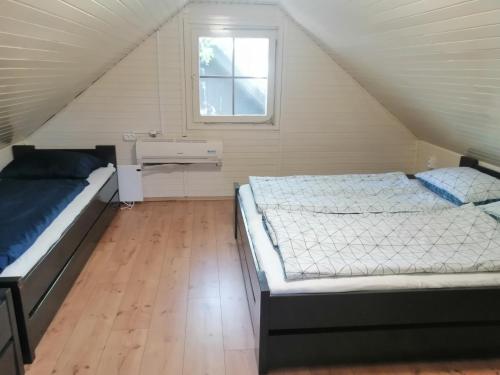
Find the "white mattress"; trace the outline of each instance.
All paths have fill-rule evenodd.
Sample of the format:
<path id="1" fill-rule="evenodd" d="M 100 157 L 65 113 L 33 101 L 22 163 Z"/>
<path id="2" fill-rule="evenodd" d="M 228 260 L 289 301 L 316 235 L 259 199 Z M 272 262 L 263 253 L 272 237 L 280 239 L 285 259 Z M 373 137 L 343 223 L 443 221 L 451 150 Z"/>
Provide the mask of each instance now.
<path id="1" fill-rule="evenodd" d="M 363 276 L 290 281 L 285 280 L 283 268 L 278 253 L 274 248 L 263 224 L 262 217 L 257 210 L 250 186 L 244 184 L 240 189 L 240 194 L 242 201 L 242 207 L 248 224 L 248 228 L 258 260 L 266 275 L 271 293 L 275 295 L 283 294 L 306 293 L 337 292 L 380 290 L 462 287 L 471 287 L 500 285 L 500 273 L 496 272 L 449 274 L 438 275 L 433 274 L 372 276 Z"/>
<path id="2" fill-rule="evenodd" d="M 84 188 L 75 198 L 56 218 L 38 238 L 28 250 L 21 255 L 18 259 L 3 270 L 0 274 L 3 277 L 24 277 L 29 271 L 51 248 L 61 237 L 67 229 L 88 204 L 109 178 L 114 173 L 115 169 L 111 164 L 107 167 L 99 168 L 91 173 L 88 178 L 89 185 Z"/>

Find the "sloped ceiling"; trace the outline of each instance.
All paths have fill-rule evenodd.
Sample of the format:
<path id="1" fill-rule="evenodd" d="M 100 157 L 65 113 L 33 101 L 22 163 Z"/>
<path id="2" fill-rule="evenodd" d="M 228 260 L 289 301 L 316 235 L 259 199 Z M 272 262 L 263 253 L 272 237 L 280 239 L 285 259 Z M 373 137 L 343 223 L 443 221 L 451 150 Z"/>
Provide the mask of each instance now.
<path id="1" fill-rule="evenodd" d="M 77 95 L 130 51 L 183 6 L 188 0 L 0 0 L 0 148 L 30 134 L 61 109 Z"/>
<path id="2" fill-rule="evenodd" d="M 227 0 L 220 3 L 253 3 L 278 4 L 320 42 L 341 65 L 421 139 L 463 153 L 470 148 L 500 156 L 500 0 L 232 0 Z M 185 0 L 0 0 L 0 148 L 30 134 L 124 56 L 189 1 Z"/>
<path id="3" fill-rule="evenodd" d="M 496 0 L 282 0 L 282 5 L 288 13 L 326 47 L 334 58 L 374 96 L 404 123 L 419 138 L 461 153 L 474 149 L 498 157 L 500 153 L 500 1 Z"/>

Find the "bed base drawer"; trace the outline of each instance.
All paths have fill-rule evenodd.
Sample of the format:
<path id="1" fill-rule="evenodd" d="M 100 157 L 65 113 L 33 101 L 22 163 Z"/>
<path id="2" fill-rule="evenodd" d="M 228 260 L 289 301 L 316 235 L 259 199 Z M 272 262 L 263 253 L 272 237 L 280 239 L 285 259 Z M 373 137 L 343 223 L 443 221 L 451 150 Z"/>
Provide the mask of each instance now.
<path id="1" fill-rule="evenodd" d="M 241 265 L 244 282 L 245 290 L 247 295 L 247 299 L 249 306 L 253 329 L 255 334 L 255 328 L 258 328 L 259 323 L 258 304 L 256 293 L 259 291 L 255 291 L 252 282 L 250 274 L 250 268 L 247 262 L 243 246 L 244 246 L 241 242 L 241 233 L 238 227 L 238 248 L 240 259 L 240 265 Z"/>
<path id="2" fill-rule="evenodd" d="M 17 362 L 13 342 L 9 342 L 3 349 L 0 353 L 0 374 L 5 375 L 10 375 L 19 374 L 17 366 Z"/>
<path id="3" fill-rule="evenodd" d="M 108 205 L 99 217 L 62 270 L 53 283 L 35 307 L 31 314 L 27 319 L 27 340 L 22 340 L 25 362 L 31 362 L 34 358 L 34 350 L 63 302 L 65 297 L 68 293 L 87 262 L 105 230 L 109 225 L 116 213 L 119 207 L 119 203 L 115 202 Z M 116 193 L 116 201 L 119 197 Z"/>
<path id="4" fill-rule="evenodd" d="M 269 330 L 267 317 L 268 315 L 270 293 L 265 274 L 259 267 L 257 259 L 254 254 L 249 234 L 246 228 L 246 222 L 242 212 L 237 191 L 235 197 L 235 234 L 239 255 L 241 268 L 243 276 L 252 326 L 253 328 L 255 345 L 256 349 L 255 351 L 256 357 L 259 363 L 259 372 L 261 373 L 266 370 L 268 353 L 267 350 L 267 339 Z"/>
<path id="5" fill-rule="evenodd" d="M 85 210 L 75 221 L 61 239 L 31 271 L 21 281 L 21 287 L 23 295 L 24 310 L 30 316 L 41 297 L 54 281 L 56 277 L 75 251 L 88 231 L 92 228 L 96 221 L 112 199 L 114 195 L 110 195 L 109 190 L 113 187 L 116 195 L 116 174 L 113 175 L 89 204 Z M 104 198 L 109 200 L 104 202 Z"/>
<path id="6" fill-rule="evenodd" d="M 0 302 L 0 348 L 3 348 L 10 339 L 12 335 L 11 332 L 10 323 L 9 312 L 6 299 Z"/>
<path id="7" fill-rule="evenodd" d="M 336 330 L 321 332 L 271 334 L 268 339 L 268 369 L 295 366 L 316 366 L 321 365 L 410 361 L 479 358 L 489 358 L 498 357 L 500 350 L 500 325 L 464 325 L 459 328 L 446 326 L 437 326 L 414 328 L 375 329 L 371 330 Z"/>
<path id="8" fill-rule="evenodd" d="M 433 289 L 367 292 L 325 293 L 310 294 L 272 295 L 272 308 L 269 312 L 269 324 L 272 329 L 280 330 L 307 329 L 363 327 L 397 326 L 406 325 L 473 324 L 480 321 L 486 324 L 497 324 L 500 320 L 500 288 L 496 287 L 488 288 L 461 288 L 437 290 Z M 388 306 L 395 307 L 390 310 Z"/>
<path id="9" fill-rule="evenodd" d="M 24 373 L 24 368 L 22 362 L 22 357 L 20 349 L 18 332 L 11 293 L 10 289 L 2 289 L 0 292 L 0 374 L 5 375 L 20 375 Z"/>
<path id="10" fill-rule="evenodd" d="M 16 316 L 24 363 L 31 363 L 35 357 L 34 350 L 65 298 L 70 289 L 89 258 L 103 233 L 109 225 L 119 208 L 119 195 L 115 185 L 115 193 L 107 204 L 101 203 L 104 207 L 97 214 L 93 214 L 93 219 L 87 231 L 79 234 L 79 240 L 75 243 L 70 241 L 73 247 L 66 245 L 65 239 L 71 232 L 67 232 L 50 252 L 50 259 L 57 258 L 61 254 L 59 246 L 64 246 L 62 254 L 69 254 L 66 262 L 59 267 L 54 267 L 46 256 L 30 273 L 33 277 L 26 279 L 18 279 L 12 278 L 0 279 L 0 285 L 11 289 L 14 299 Z M 41 280 L 39 285 L 33 285 L 34 280 Z M 74 223 L 72 229 L 78 230 L 78 225 Z M 86 211 L 92 209 L 87 207 Z"/>

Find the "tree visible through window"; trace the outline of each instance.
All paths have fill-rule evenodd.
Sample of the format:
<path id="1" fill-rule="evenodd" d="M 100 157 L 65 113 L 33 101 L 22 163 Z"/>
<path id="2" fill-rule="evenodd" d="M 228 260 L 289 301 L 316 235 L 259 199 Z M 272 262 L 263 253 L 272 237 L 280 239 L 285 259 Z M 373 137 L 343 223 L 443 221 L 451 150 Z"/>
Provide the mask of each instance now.
<path id="1" fill-rule="evenodd" d="M 273 74 L 274 70 L 274 44 L 272 38 L 265 36 L 242 36 L 236 35 L 222 36 L 200 35 L 196 37 L 197 45 L 198 76 L 197 88 L 198 104 L 195 108 L 195 116 L 207 122 L 215 122 L 226 118 L 232 122 L 256 122 L 269 120 L 272 115 Z"/>

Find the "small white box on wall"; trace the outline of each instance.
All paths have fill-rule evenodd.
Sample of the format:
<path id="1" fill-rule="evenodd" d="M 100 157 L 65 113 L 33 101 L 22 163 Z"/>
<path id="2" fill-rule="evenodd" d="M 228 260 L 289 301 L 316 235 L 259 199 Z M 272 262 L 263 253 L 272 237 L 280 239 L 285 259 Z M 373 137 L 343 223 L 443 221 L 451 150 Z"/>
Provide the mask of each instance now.
<path id="1" fill-rule="evenodd" d="M 142 181 L 142 171 L 139 165 L 118 165 L 117 169 L 118 173 L 118 180 L 120 200 L 122 202 L 140 202 L 144 200 L 143 188 Z"/>

